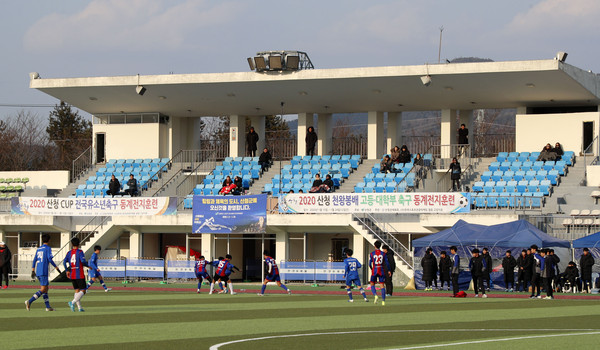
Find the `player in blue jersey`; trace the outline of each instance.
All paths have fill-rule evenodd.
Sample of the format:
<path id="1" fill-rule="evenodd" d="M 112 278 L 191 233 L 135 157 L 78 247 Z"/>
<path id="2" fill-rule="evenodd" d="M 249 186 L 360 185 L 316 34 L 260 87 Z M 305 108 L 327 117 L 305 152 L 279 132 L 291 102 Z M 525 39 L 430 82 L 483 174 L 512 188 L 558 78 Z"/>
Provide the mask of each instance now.
<path id="1" fill-rule="evenodd" d="M 94 248 L 94 252 L 91 257 L 89 261 L 89 275 L 90 279 L 87 284 L 86 289 L 89 289 L 94 282 L 98 279 L 105 291 L 105 292 L 109 292 L 113 289 L 107 287 L 104 282 L 98 266 L 98 256 L 101 250 L 101 246 L 97 245 Z"/>
<path id="2" fill-rule="evenodd" d="M 200 293 L 202 282 L 203 279 L 207 279 L 212 285 L 213 281 L 211 277 L 208 273 L 206 269 L 206 266 L 208 262 L 206 261 L 204 256 L 200 256 L 198 260 L 195 261 L 195 266 L 194 268 L 195 274 L 198 280 L 197 291 L 197 293 Z"/>
<path id="3" fill-rule="evenodd" d="M 352 249 L 347 249 L 345 250 L 347 258 L 344 261 L 345 267 L 345 271 L 344 276 L 346 280 L 346 287 L 349 299 L 348 302 L 353 302 L 352 291 L 352 283 L 361 289 L 360 290 L 365 302 L 368 302 L 365 291 L 362 287 L 360 279 L 358 273 L 358 269 L 362 267 L 361 263 L 357 259 L 352 257 L 353 253 Z"/>
<path id="4" fill-rule="evenodd" d="M 89 267 L 84 254 L 80 248 L 79 250 L 80 242 L 79 238 L 75 237 L 71 240 L 72 248 L 66 255 L 63 261 L 63 265 L 67 270 L 67 276 L 71 281 L 75 291 L 73 300 L 67 303 L 72 311 L 75 312 L 75 305 L 77 305 L 79 312 L 84 312 L 80 301 L 86 292 L 85 274 L 84 267 Z"/>
<path id="5" fill-rule="evenodd" d="M 263 297 L 268 282 L 276 282 L 278 286 L 284 289 L 287 293 L 291 295 L 291 291 L 285 285 L 281 283 L 280 279 L 279 270 L 275 260 L 269 256 L 269 251 L 264 251 L 263 254 L 266 270 L 266 274 L 265 279 L 262 286 L 261 291 L 258 295 Z"/>
<path id="6" fill-rule="evenodd" d="M 215 281 L 218 282 L 222 290 L 218 294 L 227 293 L 227 289 L 228 287 L 232 295 L 236 294 L 233 288 L 233 284 L 229 277 L 233 269 L 240 270 L 231 263 L 232 255 L 227 254 L 224 259 L 220 259 L 217 261 L 213 261 L 212 265 L 216 267 L 215 273 L 211 285 L 209 294 L 213 294 L 214 286 Z M 224 289 L 221 283 L 226 283 L 226 287 Z"/>
<path id="7" fill-rule="evenodd" d="M 54 309 L 50 306 L 48 294 L 49 286 L 49 263 L 61 274 L 60 270 L 54 262 L 53 259 L 52 251 L 49 245 L 50 238 L 50 234 L 42 234 L 42 246 L 37 249 L 32 265 L 32 278 L 38 277 L 37 278 L 40 284 L 40 290 L 33 295 L 29 300 L 25 301 L 26 309 L 28 312 L 30 309 L 30 305 L 41 296 L 43 297 L 47 311 L 54 311 Z"/>
<path id="8" fill-rule="evenodd" d="M 376 290 L 375 283 L 379 282 L 381 287 L 381 291 L 382 305 L 385 305 L 385 298 L 386 294 L 385 285 L 385 271 L 389 273 L 390 267 L 385 253 L 380 250 L 382 244 L 380 241 L 376 241 L 374 245 L 376 249 L 370 253 L 369 260 L 369 265 L 372 272 L 370 280 L 371 290 L 374 297 L 374 304 L 376 304 L 379 299 Z M 388 269 L 384 271 L 384 263 L 387 268 Z"/>

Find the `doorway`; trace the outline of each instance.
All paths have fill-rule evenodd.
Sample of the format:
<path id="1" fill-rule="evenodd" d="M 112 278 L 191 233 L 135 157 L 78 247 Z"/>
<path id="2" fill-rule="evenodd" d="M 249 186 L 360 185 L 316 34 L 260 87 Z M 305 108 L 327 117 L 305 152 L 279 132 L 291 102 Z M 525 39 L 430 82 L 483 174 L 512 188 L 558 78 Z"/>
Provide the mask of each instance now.
<path id="1" fill-rule="evenodd" d="M 97 133 L 96 136 L 96 163 L 104 163 L 105 161 L 105 134 L 103 133 Z"/>
<path id="2" fill-rule="evenodd" d="M 332 240 L 332 246 L 331 257 L 333 261 L 343 261 L 345 258 L 345 250 L 350 247 L 349 246 L 349 239 L 341 238 L 343 239 L 336 238 Z"/>

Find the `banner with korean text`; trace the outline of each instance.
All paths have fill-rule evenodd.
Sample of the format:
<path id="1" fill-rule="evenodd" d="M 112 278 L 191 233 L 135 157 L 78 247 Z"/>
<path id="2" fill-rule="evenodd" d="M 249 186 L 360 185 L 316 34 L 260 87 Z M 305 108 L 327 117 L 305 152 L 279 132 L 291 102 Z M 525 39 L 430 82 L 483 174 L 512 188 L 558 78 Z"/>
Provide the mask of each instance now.
<path id="1" fill-rule="evenodd" d="M 193 214 L 192 233 L 264 233 L 266 228 L 266 217 L 267 195 L 246 195 L 242 196 L 194 196 L 193 201 Z"/>
<path id="2" fill-rule="evenodd" d="M 56 198 L 34 197 L 12 197 L 11 213 L 14 215 L 39 215 L 62 216 L 143 216 L 166 215 L 175 215 L 177 212 L 177 197 L 149 197 L 97 198 Z"/>
<path id="3" fill-rule="evenodd" d="M 443 193 L 436 193 L 334 193 L 316 194 L 308 193 L 304 194 L 296 193 L 284 195 L 279 198 L 279 212 L 284 213 L 410 213 L 434 213 L 438 214 L 465 213 L 470 212 L 470 193 L 451 192 Z"/>

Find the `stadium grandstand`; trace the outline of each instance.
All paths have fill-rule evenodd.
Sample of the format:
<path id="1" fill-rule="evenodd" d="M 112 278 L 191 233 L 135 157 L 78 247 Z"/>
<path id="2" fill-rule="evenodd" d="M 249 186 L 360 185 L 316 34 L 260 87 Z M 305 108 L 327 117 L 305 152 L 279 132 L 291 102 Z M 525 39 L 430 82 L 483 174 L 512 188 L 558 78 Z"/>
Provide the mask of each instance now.
<path id="1" fill-rule="evenodd" d="M 242 267 L 242 280 L 261 280 L 262 250 L 270 250 L 278 262 L 301 261 L 341 261 L 345 247 L 353 249 L 354 255 L 364 262 L 374 240 L 382 240 L 396 253 L 399 271 L 393 276 L 400 285 L 414 277 L 413 240 L 447 229 L 461 220 L 474 224 L 493 225 L 524 219 L 553 237 L 574 240 L 600 230 L 600 212 L 596 209 L 600 191 L 599 141 L 600 127 L 600 77 L 557 59 L 521 61 L 431 64 L 427 65 L 333 69 L 273 70 L 210 74 L 133 75 L 108 77 L 44 78 L 32 74 L 30 87 L 93 115 L 93 146 L 71 170 L 52 175 L 41 172 L 0 172 L 1 209 L 0 238 L 22 257 L 33 254 L 43 232 L 53 235 L 52 248 L 60 259 L 73 234 L 83 238 L 82 249 L 89 254 L 95 245 L 101 245 L 103 258 L 165 258 L 166 246 L 177 246 L 210 257 L 231 253 L 234 265 Z M 283 213 L 277 208 L 291 192 L 311 195 L 315 174 L 330 175 L 334 184 L 331 193 L 352 196 L 358 194 L 377 196 L 421 193 L 445 199 L 452 189 L 452 174 L 449 167 L 454 156 L 461 165 L 459 193 L 468 194 L 467 213 L 392 212 L 330 213 Z M 266 233 L 230 234 L 192 233 L 194 196 L 219 195 L 224 179 L 240 177 L 246 193 L 267 195 Z M 56 205 L 61 198 L 81 200 L 112 197 L 106 194 L 112 174 L 119 180 L 123 191 L 131 173 L 137 180 L 141 202 L 176 197 L 176 215 L 104 216 L 90 207 L 86 216 L 20 215 L 11 210 L 10 197 L 47 198 L 46 205 Z M 478 110 L 495 108 L 516 108 L 516 130 L 510 147 L 478 155 L 474 136 L 467 145 L 456 140 L 460 123 L 472 130 Z M 411 150 L 411 163 L 395 163 L 391 172 L 380 172 L 381 159 L 396 145 L 403 145 L 403 113 L 418 111 L 441 111 L 440 137 L 427 147 Z M 341 151 L 334 147 L 332 115 L 361 113 L 368 128 L 364 145 Z M 299 116 L 294 138 L 279 147 L 267 144 L 265 116 L 285 114 Z M 229 136 L 218 145 L 201 143 L 200 124 L 203 117 L 227 116 Z M 251 124 L 258 134 L 257 151 L 268 146 L 273 156 L 272 165 L 263 171 L 257 158 L 246 155 L 246 132 Z M 538 160 L 540 150 L 548 143 L 560 142 L 565 152 L 558 160 Z M 317 134 L 315 155 L 306 156 L 307 127 L 314 126 Z M 423 162 L 413 166 L 416 153 L 423 154 Z M 115 197 L 129 199 L 125 193 Z"/>

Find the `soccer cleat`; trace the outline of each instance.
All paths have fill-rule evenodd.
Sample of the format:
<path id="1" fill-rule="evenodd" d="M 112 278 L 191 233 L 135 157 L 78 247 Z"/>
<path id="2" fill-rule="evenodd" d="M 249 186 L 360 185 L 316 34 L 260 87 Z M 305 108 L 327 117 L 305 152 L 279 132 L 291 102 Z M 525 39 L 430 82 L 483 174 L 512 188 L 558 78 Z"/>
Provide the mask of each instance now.
<path id="1" fill-rule="evenodd" d="M 509 292 L 513 292 L 515 291 L 511 288 L 510 290 L 509 288 Z"/>
<path id="2" fill-rule="evenodd" d="M 82 308 L 78 309 L 79 312 L 84 312 L 86 311 Z"/>
<path id="3" fill-rule="evenodd" d="M 265 295 L 261 293 L 257 293 L 258 296 L 263 296 Z"/>
<path id="4" fill-rule="evenodd" d="M 30 311 L 30 305 L 29 300 L 26 300 L 25 302 L 26 310 L 29 311 Z"/>
<path id="5" fill-rule="evenodd" d="M 200 294 L 200 289 L 197 289 L 197 293 Z"/>
<path id="6" fill-rule="evenodd" d="M 383 306 L 385 306 L 385 301 L 382 301 L 381 304 Z"/>
<path id="7" fill-rule="evenodd" d="M 69 300 L 68 305 L 73 313 L 74 311 L 75 313 L 75 308 L 74 304 L 70 301 Z"/>
<path id="8" fill-rule="evenodd" d="M 224 289 L 220 291 L 217 293 L 220 294 L 227 293 L 227 289 Z"/>
<path id="9" fill-rule="evenodd" d="M 353 303 L 353 299 L 349 299 L 348 302 Z"/>
<path id="10" fill-rule="evenodd" d="M 374 299 L 374 304 L 377 304 L 379 297 L 376 295 Z"/>
<path id="11" fill-rule="evenodd" d="M 535 297 L 536 296 L 532 295 L 528 298 L 533 299 L 535 299 Z"/>
<path id="12" fill-rule="evenodd" d="M 547 296 L 543 298 L 546 300 L 548 300 L 555 299 L 551 296 Z"/>
<path id="13" fill-rule="evenodd" d="M 509 292 L 509 289 L 505 289 L 505 292 Z"/>
<path id="14" fill-rule="evenodd" d="M 480 296 L 477 294 L 474 295 L 475 299 L 476 298 Z"/>
<path id="15" fill-rule="evenodd" d="M 538 299 L 539 299 L 543 298 L 539 295 L 535 297 Z"/>
<path id="16" fill-rule="evenodd" d="M 7 289 L 8 287 L 6 284 L 3 288 L 2 286 L 2 289 Z"/>
<path id="17" fill-rule="evenodd" d="M 44 309 L 47 311 L 53 311 L 55 310 L 51 307 L 49 308 Z"/>
<path id="18" fill-rule="evenodd" d="M 291 295 L 292 293 L 292 291 L 288 289 L 287 293 L 289 294 L 287 295 Z"/>
<path id="19" fill-rule="evenodd" d="M 229 294 L 233 295 L 237 295 L 237 292 L 232 292 Z"/>
<path id="20" fill-rule="evenodd" d="M 105 293 L 106 292 L 112 291 L 112 288 L 109 288 L 105 289 Z"/>
<path id="21" fill-rule="evenodd" d="M 368 302 L 370 301 L 366 298 L 364 298 L 365 303 L 366 302 Z"/>
<path id="22" fill-rule="evenodd" d="M 483 298 L 487 298 L 488 297 L 487 294 L 483 294 L 482 297 Z"/>

